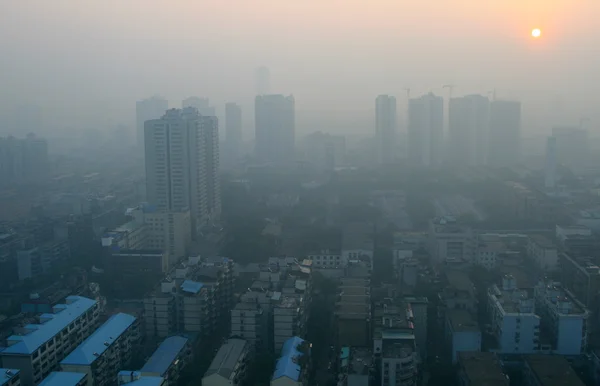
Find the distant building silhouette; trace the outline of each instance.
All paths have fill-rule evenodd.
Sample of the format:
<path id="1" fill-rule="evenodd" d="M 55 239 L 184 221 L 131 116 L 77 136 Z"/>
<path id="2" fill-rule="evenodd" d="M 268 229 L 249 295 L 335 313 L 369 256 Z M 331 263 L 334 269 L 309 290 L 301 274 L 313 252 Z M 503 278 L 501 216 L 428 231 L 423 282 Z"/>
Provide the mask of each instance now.
<path id="1" fill-rule="evenodd" d="M 235 103 L 227 103 L 225 106 L 225 143 L 227 154 L 227 158 L 232 161 L 237 160 L 241 157 L 243 144 L 242 127 L 242 111 L 240 106 Z"/>
<path id="2" fill-rule="evenodd" d="M 490 123 L 489 142 L 488 165 L 499 167 L 511 166 L 517 164 L 520 160 L 520 142 L 521 120 L 521 103 L 516 101 L 504 101 L 496 100 L 491 102 L 490 107 Z"/>
<path id="3" fill-rule="evenodd" d="M 376 99 L 376 134 L 375 132 L 377 159 L 379 164 L 391 163 L 395 158 L 398 152 L 397 146 L 397 120 L 396 97 L 385 95 L 379 95 Z"/>
<path id="4" fill-rule="evenodd" d="M 255 154 L 257 159 L 264 162 L 277 163 L 289 163 L 295 161 L 295 101 L 293 96 L 275 95 L 264 95 L 255 97 Z"/>
<path id="5" fill-rule="evenodd" d="M 416 166 L 435 167 L 441 164 L 443 153 L 444 102 L 442 97 L 429 93 L 421 97 L 410 99 L 408 112 L 409 116 L 408 133 L 409 140 L 408 150 L 410 163 Z"/>
<path id="6" fill-rule="evenodd" d="M 208 116 L 216 116 L 214 107 L 210 107 L 210 101 L 208 98 L 204 98 L 192 96 L 187 98 L 182 101 L 182 108 L 191 107 L 196 108 L 201 115 Z"/>
<path id="7" fill-rule="evenodd" d="M 450 99 L 449 106 L 448 156 L 450 163 L 457 166 L 471 166 L 482 165 L 486 164 L 488 145 L 489 119 L 490 103 L 487 97 L 480 95 L 468 95 L 463 97 L 455 98 Z"/>
<path id="8" fill-rule="evenodd" d="M 168 101 L 161 97 L 155 96 L 150 98 L 138 101 L 136 104 L 136 135 L 138 148 L 143 152 L 144 146 L 144 125 L 146 121 L 160 118 L 168 108 Z"/>

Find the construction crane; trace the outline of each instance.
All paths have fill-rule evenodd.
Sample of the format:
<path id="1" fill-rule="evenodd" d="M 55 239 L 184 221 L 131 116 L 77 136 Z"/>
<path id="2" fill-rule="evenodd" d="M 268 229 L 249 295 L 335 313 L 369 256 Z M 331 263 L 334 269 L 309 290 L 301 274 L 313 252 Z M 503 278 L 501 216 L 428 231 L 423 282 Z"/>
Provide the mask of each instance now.
<path id="1" fill-rule="evenodd" d="M 456 86 L 456 85 L 451 84 L 447 84 L 442 86 L 443 89 L 449 89 L 449 99 L 453 98 L 452 97 L 453 91 Z"/>

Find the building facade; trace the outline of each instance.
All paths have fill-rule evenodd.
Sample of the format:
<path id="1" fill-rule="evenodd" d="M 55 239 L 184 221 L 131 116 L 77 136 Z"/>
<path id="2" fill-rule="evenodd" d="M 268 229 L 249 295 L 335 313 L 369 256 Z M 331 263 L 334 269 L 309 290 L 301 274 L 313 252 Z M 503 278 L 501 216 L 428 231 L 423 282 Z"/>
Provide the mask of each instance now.
<path id="1" fill-rule="evenodd" d="M 471 166 L 484 165 L 487 160 L 487 146 L 489 127 L 489 98 L 479 95 L 468 95 L 463 97 L 450 99 L 449 106 L 448 160 L 455 166 Z"/>
<path id="2" fill-rule="evenodd" d="M 443 98 L 430 93 L 418 98 L 410 99 L 408 113 L 409 118 L 408 129 L 408 142 L 409 162 L 415 166 L 428 167 L 435 167 L 440 166 L 443 159 L 444 127 L 444 103 Z"/>

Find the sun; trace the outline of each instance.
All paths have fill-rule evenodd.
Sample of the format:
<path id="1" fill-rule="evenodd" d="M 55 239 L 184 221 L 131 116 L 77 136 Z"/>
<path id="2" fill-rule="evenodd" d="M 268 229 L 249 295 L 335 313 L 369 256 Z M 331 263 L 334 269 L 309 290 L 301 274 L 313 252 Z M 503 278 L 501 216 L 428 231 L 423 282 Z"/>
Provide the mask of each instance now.
<path id="1" fill-rule="evenodd" d="M 536 28 L 531 31 L 531 36 L 534 38 L 539 38 L 541 35 L 541 30 L 538 28 Z"/>

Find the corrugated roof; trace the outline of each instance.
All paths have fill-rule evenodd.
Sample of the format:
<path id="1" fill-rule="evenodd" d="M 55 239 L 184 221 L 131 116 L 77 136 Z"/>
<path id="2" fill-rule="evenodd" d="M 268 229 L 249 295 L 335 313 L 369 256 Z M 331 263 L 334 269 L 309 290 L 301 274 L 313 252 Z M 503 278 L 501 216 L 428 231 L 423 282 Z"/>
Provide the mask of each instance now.
<path id="1" fill-rule="evenodd" d="M 229 379 L 235 367 L 245 350 L 246 345 L 246 341 L 241 339 L 230 339 L 221 346 L 214 358 L 208 370 L 205 374 L 204 377 L 217 373 L 226 379 Z"/>
<path id="2" fill-rule="evenodd" d="M 61 365 L 90 365 L 121 335 L 134 323 L 137 317 L 123 313 L 115 314 L 63 360 L 61 361 Z"/>
<path id="3" fill-rule="evenodd" d="M 30 355 L 68 326 L 78 318 L 97 304 L 96 300 L 78 296 L 70 296 L 66 299 L 69 304 L 63 304 L 55 306 L 55 310 L 61 310 L 54 314 L 45 314 L 52 317 L 46 322 L 39 325 L 33 325 L 37 329 L 26 335 L 14 335 L 9 337 L 7 341 L 19 341 L 1 351 L 1 355 Z"/>
<path id="4" fill-rule="evenodd" d="M 180 288 L 185 292 L 196 294 L 199 293 L 203 286 L 204 286 L 203 283 L 197 282 L 190 280 L 185 280 L 182 284 Z"/>
<path id="5" fill-rule="evenodd" d="M 187 338 L 180 336 L 175 336 L 165 339 L 141 369 L 140 372 L 145 373 L 158 374 L 163 377 L 165 373 L 183 349 L 188 341 Z"/>
<path id="6" fill-rule="evenodd" d="M 156 377 L 146 376 L 139 379 L 129 383 L 122 385 L 125 386 L 161 386 L 167 384 L 165 383 L 164 382 L 164 378 L 160 377 Z"/>
<path id="7" fill-rule="evenodd" d="M 349 358 L 350 352 L 350 348 L 348 347 L 343 347 L 341 348 L 340 359 L 345 359 Z"/>
<path id="8" fill-rule="evenodd" d="M 20 372 L 20 370 L 16 369 L 14 369 L 0 368 L 0 386 L 6 384 Z"/>
<path id="9" fill-rule="evenodd" d="M 52 372 L 43 380 L 39 386 L 76 386 L 86 375 L 86 373 L 66 372 Z"/>
<path id="10" fill-rule="evenodd" d="M 283 377 L 287 377 L 295 381 L 298 381 L 301 373 L 302 368 L 298 363 L 298 358 L 304 355 L 296 348 L 305 341 L 304 340 L 296 336 L 285 341 L 284 345 L 283 345 L 280 359 L 277 361 L 275 370 L 272 379 L 273 380 Z"/>

